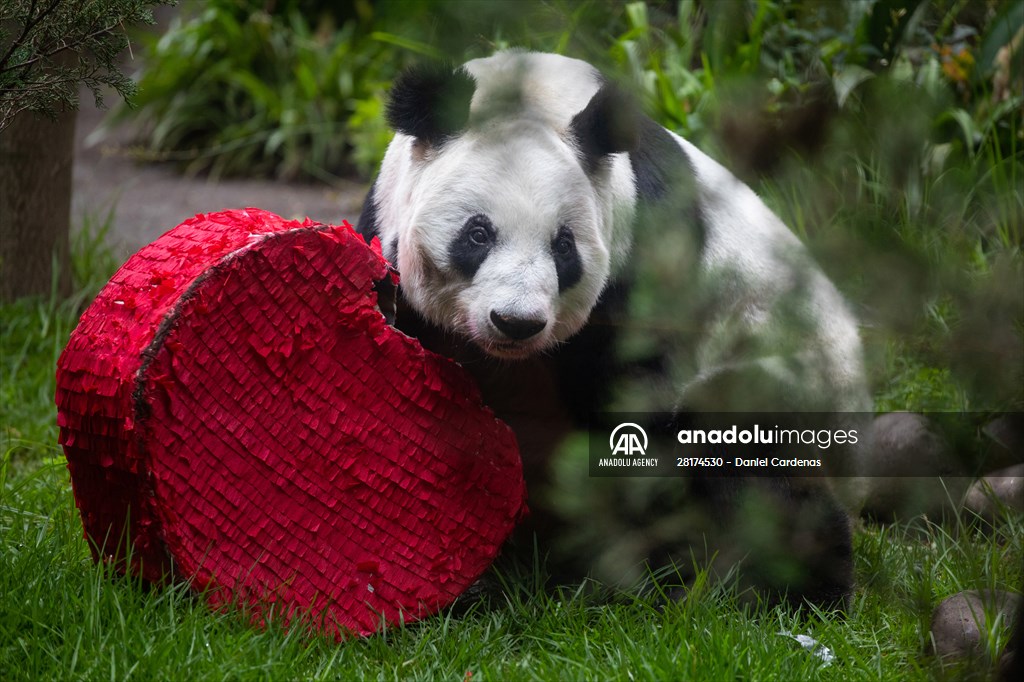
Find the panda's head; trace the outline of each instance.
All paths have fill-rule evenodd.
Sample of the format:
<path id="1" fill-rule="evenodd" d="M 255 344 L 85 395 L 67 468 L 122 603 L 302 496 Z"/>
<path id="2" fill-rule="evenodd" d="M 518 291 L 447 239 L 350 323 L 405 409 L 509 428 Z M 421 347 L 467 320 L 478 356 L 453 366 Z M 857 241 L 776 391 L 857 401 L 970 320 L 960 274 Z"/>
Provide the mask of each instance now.
<path id="1" fill-rule="evenodd" d="M 612 234 L 617 210 L 608 190 L 611 172 L 610 155 L 629 150 L 632 140 L 630 112 L 614 101 L 609 88 L 585 99 L 565 126 L 553 123 L 544 102 L 526 94 L 526 82 L 484 91 L 467 70 L 457 69 L 408 72 L 396 82 L 389 105 L 389 123 L 398 131 L 378 180 L 391 195 L 379 199 L 391 216 L 381 216 L 381 235 L 386 255 L 397 261 L 404 298 L 427 320 L 469 339 L 492 356 L 513 359 L 530 356 L 572 336 L 585 324 L 607 281 L 617 238 Z M 516 77 L 526 79 L 539 77 L 526 71 Z"/>

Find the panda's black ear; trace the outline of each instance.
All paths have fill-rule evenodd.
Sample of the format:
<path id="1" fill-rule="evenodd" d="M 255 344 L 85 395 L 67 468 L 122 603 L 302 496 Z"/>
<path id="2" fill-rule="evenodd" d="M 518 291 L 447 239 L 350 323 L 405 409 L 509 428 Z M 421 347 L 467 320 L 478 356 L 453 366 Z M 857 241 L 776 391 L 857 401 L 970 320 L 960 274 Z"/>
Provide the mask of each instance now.
<path id="1" fill-rule="evenodd" d="M 449 65 L 423 65 L 406 70 L 394 81 L 386 111 L 388 124 L 396 131 L 413 137 L 431 146 L 438 145 L 462 131 L 466 126 L 469 116 L 470 103 L 475 89 L 475 81 L 463 67 L 454 68 Z"/>
<path id="2" fill-rule="evenodd" d="M 585 169 L 588 173 L 594 171 L 602 160 L 610 154 L 633 151 L 636 147 L 643 116 L 631 95 L 610 83 L 605 83 L 592 98 L 585 108 L 574 116 L 569 127 L 569 134 L 575 139 Z"/>

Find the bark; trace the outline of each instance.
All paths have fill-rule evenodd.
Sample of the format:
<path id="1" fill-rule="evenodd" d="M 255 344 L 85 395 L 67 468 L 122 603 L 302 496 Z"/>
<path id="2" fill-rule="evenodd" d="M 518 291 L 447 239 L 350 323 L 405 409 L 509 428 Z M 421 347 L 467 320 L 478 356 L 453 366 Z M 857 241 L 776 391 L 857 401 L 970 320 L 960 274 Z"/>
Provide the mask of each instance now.
<path id="1" fill-rule="evenodd" d="M 55 282 L 60 295 L 70 291 L 69 238 L 75 111 L 58 113 L 56 120 L 33 112 L 22 112 L 0 135 L 0 300 L 9 301 L 23 296 L 48 295 Z"/>

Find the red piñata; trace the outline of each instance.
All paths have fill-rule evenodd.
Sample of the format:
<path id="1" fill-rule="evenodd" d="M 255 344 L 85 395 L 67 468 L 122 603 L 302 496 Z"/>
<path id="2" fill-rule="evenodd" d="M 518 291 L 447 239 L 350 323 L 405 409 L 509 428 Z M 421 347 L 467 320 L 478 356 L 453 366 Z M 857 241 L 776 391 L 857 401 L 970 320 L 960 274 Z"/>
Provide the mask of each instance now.
<path id="1" fill-rule="evenodd" d="M 58 363 L 56 396 L 60 433 L 84 527 L 95 556 L 158 583 L 170 576 L 187 579 L 215 605 L 244 604 L 262 619 L 271 603 L 285 623 L 298 619 L 338 638 L 424 617 L 449 604 L 487 568 L 526 507 L 521 465 L 513 433 L 482 404 L 477 387 L 460 367 L 389 327 L 375 306 L 374 282 L 392 275 L 385 260 L 345 223 L 338 227 L 284 220 L 266 211 L 250 209 L 195 216 L 128 259 L 84 314 Z"/>

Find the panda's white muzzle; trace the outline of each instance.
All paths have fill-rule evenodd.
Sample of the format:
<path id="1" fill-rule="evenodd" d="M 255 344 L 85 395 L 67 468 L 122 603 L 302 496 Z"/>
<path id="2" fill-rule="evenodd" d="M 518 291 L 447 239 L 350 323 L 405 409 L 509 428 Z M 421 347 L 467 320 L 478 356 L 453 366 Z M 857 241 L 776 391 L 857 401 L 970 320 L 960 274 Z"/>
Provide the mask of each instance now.
<path id="1" fill-rule="evenodd" d="M 521 252 L 510 248 L 496 250 L 482 266 L 474 281 L 471 294 L 465 299 L 473 319 L 473 337 L 475 342 L 491 355 L 507 358 L 522 358 L 539 352 L 554 342 L 553 332 L 558 299 L 557 278 L 550 257 L 540 249 L 524 257 Z"/>

